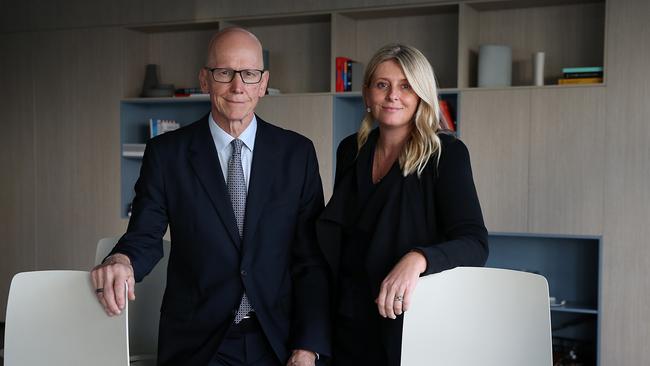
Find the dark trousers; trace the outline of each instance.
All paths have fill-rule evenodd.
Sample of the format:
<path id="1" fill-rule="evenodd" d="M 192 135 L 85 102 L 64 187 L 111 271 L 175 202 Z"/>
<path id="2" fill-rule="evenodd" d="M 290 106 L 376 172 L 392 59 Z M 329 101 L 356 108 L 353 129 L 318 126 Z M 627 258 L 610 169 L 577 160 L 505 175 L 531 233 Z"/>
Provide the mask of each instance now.
<path id="1" fill-rule="evenodd" d="M 334 328 L 333 351 L 332 366 L 355 366 L 362 365 L 387 366 L 388 364 L 385 348 L 381 339 L 382 332 L 377 321 L 371 317 L 363 319 L 351 319 L 344 316 L 338 316 L 335 322 Z"/>
<path id="2" fill-rule="evenodd" d="M 210 362 L 209 366 L 282 366 L 282 364 L 277 358 L 261 328 L 257 320 L 254 316 L 249 319 L 245 319 L 237 325 L 233 324 L 220 345 L 217 353 Z"/>

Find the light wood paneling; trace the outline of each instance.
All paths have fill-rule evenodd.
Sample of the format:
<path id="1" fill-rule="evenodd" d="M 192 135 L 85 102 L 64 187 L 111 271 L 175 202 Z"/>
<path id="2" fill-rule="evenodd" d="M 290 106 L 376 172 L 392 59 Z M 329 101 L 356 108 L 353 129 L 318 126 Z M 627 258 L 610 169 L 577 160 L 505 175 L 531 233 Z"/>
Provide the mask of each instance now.
<path id="1" fill-rule="evenodd" d="M 34 77 L 39 86 L 34 92 L 35 106 L 35 129 L 34 134 L 36 166 L 36 201 L 37 211 L 35 224 L 37 248 L 36 263 L 38 269 L 66 269 L 73 268 L 74 232 L 76 226 L 74 205 L 75 197 L 75 168 L 78 164 L 79 152 L 76 148 L 75 119 L 76 104 L 75 79 L 80 60 L 73 56 L 78 51 L 74 31 L 50 32 L 40 32 L 35 34 L 34 48 L 47 57 L 47 67 L 38 67 L 33 70 Z M 34 54 L 34 63 L 40 58 Z"/>
<path id="2" fill-rule="evenodd" d="M 525 89 L 515 90 L 466 91 L 460 95 L 460 116 L 459 121 L 461 138 L 468 146 L 471 156 L 473 173 L 488 230 L 500 232 L 527 232 L 529 142 L 530 120 L 530 91 Z"/>
<path id="3" fill-rule="evenodd" d="M 405 2 L 398 0 L 335 0 L 331 1 L 313 0 L 275 0 L 271 1 L 265 0 L 198 0 L 188 1 L 166 0 L 141 0 L 137 1 L 119 0 L 102 2 L 81 0 L 59 0 L 55 2 L 47 0 L 27 0 L 23 1 L 0 1 L 0 14 L 9 14 L 4 19 L 12 20 L 1 25 L 9 31 L 57 29 L 73 28 L 89 26 L 136 25 L 151 23 L 161 23 L 203 21 L 223 17 L 261 16 L 271 14 L 290 14 L 342 10 L 367 7 L 400 6 Z M 448 3 L 448 0 L 414 0 L 408 2 L 415 4 Z"/>
<path id="4" fill-rule="evenodd" d="M 33 93 L 34 81 L 32 77 L 31 64 L 32 49 L 30 45 L 32 38 L 31 34 L 0 35 L 0 74 L 0 109 L 3 115 L 2 128 L 0 135 L 0 172 L 0 218 L 0 284 L 0 321 L 5 321 L 6 303 L 11 279 L 15 273 L 35 269 L 35 189 L 34 170 L 35 166 L 33 137 L 34 125 L 33 110 L 34 104 Z"/>
<path id="5" fill-rule="evenodd" d="M 332 97 L 328 95 L 316 95 L 306 96 L 268 96 L 261 99 L 256 112 L 266 120 L 281 127 L 295 131 L 309 138 L 314 144 L 318 158 L 320 171 L 326 202 L 331 195 L 333 185 L 332 138 Z"/>
<path id="6" fill-rule="evenodd" d="M 356 50 L 357 46 L 355 37 L 349 36 L 356 33 L 356 22 L 352 19 L 346 16 L 339 14 L 333 14 L 331 30 L 332 38 L 331 73 L 331 80 L 330 91 L 335 92 L 336 90 L 336 78 L 335 71 L 336 65 L 335 61 L 336 57 L 349 57 L 352 55 L 356 55 Z"/>
<path id="7" fill-rule="evenodd" d="M 37 246 L 36 263 L 38 269 L 63 268 L 88 269 L 92 265 L 97 238 L 118 234 L 124 225 L 114 212 L 119 212 L 119 115 L 118 106 L 123 88 L 121 76 L 123 56 L 122 31 L 113 29 L 67 31 L 35 34 L 35 49 L 41 50 L 34 57 L 34 64 L 41 64 L 42 55 L 47 55 L 48 68 L 36 67 L 33 71 L 39 87 L 35 89 L 35 130 L 34 134 L 36 166 L 36 238 Z"/>
<path id="8" fill-rule="evenodd" d="M 123 54 L 124 56 L 122 76 L 123 80 L 123 91 L 122 96 L 129 98 L 133 97 L 137 97 L 141 95 L 145 73 L 146 65 L 149 61 L 149 49 L 148 45 L 149 35 L 138 31 L 124 29 L 121 36 L 123 44 Z"/>
<path id="9" fill-rule="evenodd" d="M 457 86 L 458 28 L 458 15 L 456 12 L 413 16 L 361 19 L 356 20 L 356 35 L 351 33 L 348 37 L 356 37 L 357 52 L 352 58 L 366 65 L 374 53 L 381 47 L 389 43 L 404 43 L 416 47 L 427 57 L 434 68 L 440 87 L 448 88 Z"/>
<path id="10" fill-rule="evenodd" d="M 254 26 L 246 27 L 259 38 L 264 48 L 269 51 L 269 62 L 270 76 L 269 87 L 280 89 L 284 93 L 325 92 L 330 91 L 330 32 L 331 22 L 322 22 L 260 26 Z"/>
<path id="11" fill-rule="evenodd" d="M 153 33 L 149 34 L 148 63 L 159 65 L 159 82 L 163 84 L 173 84 L 177 88 L 199 87 L 198 77 L 200 69 L 205 66 L 208 44 L 211 37 L 218 29 L 210 30 Z M 143 71 L 146 65 L 141 65 Z"/>
<path id="12" fill-rule="evenodd" d="M 602 307 L 603 315 L 601 330 L 601 365 L 650 365 L 650 313 L 648 306 L 650 302 L 650 210 L 650 77 L 647 64 L 650 57 L 650 25 L 648 18 L 650 11 L 650 2 L 633 0 L 608 1 L 607 70 L 607 99 L 605 201 L 605 224 L 603 255 Z"/>
<path id="13" fill-rule="evenodd" d="M 529 196 L 529 231 L 543 233 L 593 235 L 602 235 L 603 219 L 603 197 L 605 146 L 605 91 L 603 87 L 578 87 L 576 88 L 555 88 L 533 89 L 531 97 L 531 142 Z"/>
<path id="14" fill-rule="evenodd" d="M 459 20 L 458 53 L 458 88 L 465 88 L 477 85 L 477 76 L 476 72 L 478 63 L 479 37 L 479 13 L 469 5 L 459 4 Z"/>
<path id="15" fill-rule="evenodd" d="M 504 44 L 512 46 L 512 81 L 513 85 L 532 85 L 532 56 L 534 52 L 541 51 L 546 52 L 545 69 L 546 84 L 557 84 L 557 78 L 562 76 L 562 67 L 589 66 L 602 66 L 604 55 L 603 47 L 605 10 L 603 2 L 586 4 L 486 11 L 479 12 L 479 44 Z"/>

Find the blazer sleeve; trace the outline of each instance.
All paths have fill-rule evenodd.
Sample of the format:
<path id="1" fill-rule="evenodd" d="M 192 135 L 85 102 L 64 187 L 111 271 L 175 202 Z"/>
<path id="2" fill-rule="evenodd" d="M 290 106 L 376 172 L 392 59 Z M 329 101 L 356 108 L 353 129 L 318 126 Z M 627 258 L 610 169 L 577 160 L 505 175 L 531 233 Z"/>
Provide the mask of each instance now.
<path id="1" fill-rule="evenodd" d="M 437 219 L 437 228 L 438 235 L 443 241 L 432 245 L 416 247 L 427 258 L 427 268 L 423 275 L 439 272 L 459 266 L 483 266 L 487 260 L 488 252 L 487 230 L 484 224 L 482 213 L 472 175 L 469 153 L 463 142 L 450 136 L 442 136 L 448 142 L 443 144 L 442 153 L 438 164 L 437 175 L 434 179 L 435 215 Z"/>
<path id="2" fill-rule="evenodd" d="M 135 280 L 139 282 L 149 273 L 163 256 L 163 250 L 162 241 L 167 227 L 168 221 L 165 196 L 164 192 L 163 173 L 160 153 L 154 139 L 147 143 L 138 180 L 135 186 L 135 197 L 132 203 L 132 213 L 128 226 L 127 231 L 121 238 L 110 254 L 119 253 L 127 255 L 131 261 L 134 272 Z"/>
<path id="3" fill-rule="evenodd" d="M 331 337 L 329 303 L 329 271 L 324 257 L 317 243 L 315 229 L 315 221 L 324 208 L 324 201 L 322 187 L 315 150 L 310 142 L 304 174 L 305 178 L 302 190 L 295 237 L 292 249 L 292 265 L 291 271 L 293 283 L 293 299 L 291 329 L 290 349 L 303 349 L 313 351 L 325 356 L 331 355 L 330 344 Z"/>

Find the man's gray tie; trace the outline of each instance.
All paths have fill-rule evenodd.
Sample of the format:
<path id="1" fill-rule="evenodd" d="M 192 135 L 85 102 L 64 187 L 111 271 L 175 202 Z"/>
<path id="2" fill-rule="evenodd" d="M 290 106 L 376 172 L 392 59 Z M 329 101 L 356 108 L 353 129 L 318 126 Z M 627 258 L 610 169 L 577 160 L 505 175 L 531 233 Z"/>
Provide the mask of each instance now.
<path id="1" fill-rule="evenodd" d="M 243 238 L 243 231 L 246 205 L 247 189 L 242 166 L 241 155 L 241 151 L 243 144 L 242 140 L 235 139 L 231 142 L 232 150 L 232 154 L 228 164 L 228 173 L 227 182 L 228 190 L 232 204 L 235 218 L 239 232 L 240 238 Z M 245 293 L 244 293 L 241 300 L 240 305 L 235 317 L 235 323 L 239 323 L 247 314 L 253 310 Z"/>

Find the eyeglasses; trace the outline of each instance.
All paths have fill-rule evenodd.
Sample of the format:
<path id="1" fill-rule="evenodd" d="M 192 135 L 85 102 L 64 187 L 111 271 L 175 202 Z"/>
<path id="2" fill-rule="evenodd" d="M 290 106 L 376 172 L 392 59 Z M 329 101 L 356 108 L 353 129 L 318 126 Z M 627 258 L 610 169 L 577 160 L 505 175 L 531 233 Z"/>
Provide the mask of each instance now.
<path id="1" fill-rule="evenodd" d="M 212 74 L 214 81 L 222 83 L 229 83 L 235 78 L 235 74 L 239 74 L 242 80 L 246 84 L 255 84 L 260 82 L 263 74 L 265 70 L 249 69 L 239 70 L 235 70 L 228 68 L 215 68 L 203 67 Z"/>

